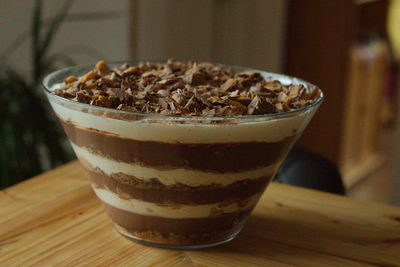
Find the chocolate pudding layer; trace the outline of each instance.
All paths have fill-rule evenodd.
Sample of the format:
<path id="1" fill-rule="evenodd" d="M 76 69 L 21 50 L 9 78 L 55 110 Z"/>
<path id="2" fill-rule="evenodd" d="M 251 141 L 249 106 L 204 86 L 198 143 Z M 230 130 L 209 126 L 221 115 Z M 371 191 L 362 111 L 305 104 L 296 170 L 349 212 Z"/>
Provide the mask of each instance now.
<path id="1" fill-rule="evenodd" d="M 295 110 L 312 105 L 320 94 L 319 89 L 301 84 L 285 84 L 275 80 L 268 80 L 264 74 L 252 71 L 235 72 L 212 64 L 182 63 L 173 61 L 163 64 L 144 63 L 132 67 L 126 65 L 110 69 L 103 61 L 98 63 L 95 70 L 90 71 L 81 77 L 68 76 L 64 85 L 56 84 L 52 89 L 60 98 L 48 94 L 54 111 L 60 120 L 76 154 L 86 170 L 93 188 L 119 232 L 127 237 L 156 244 L 179 246 L 202 245 L 220 242 L 228 239 L 238 233 L 292 146 L 307 125 L 316 109 L 309 109 L 296 114 Z M 284 113 L 277 118 L 274 113 Z"/>
<path id="2" fill-rule="evenodd" d="M 122 162 L 147 166 L 159 169 L 174 169 L 178 168 L 222 172 L 229 172 L 253 169 L 270 165 L 283 158 L 286 152 L 292 143 L 293 138 L 288 138 L 275 142 L 238 142 L 226 143 L 183 143 L 177 142 L 169 143 L 153 141 L 143 141 L 120 137 L 114 134 L 101 131 L 94 129 L 85 129 L 77 127 L 70 122 L 66 122 L 61 119 L 62 124 L 70 140 L 76 145 L 88 149 L 94 153 L 100 155 Z"/>
<path id="3" fill-rule="evenodd" d="M 257 179 L 246 179 L 238 181 L 226 186 L 218 185 L 189 186 L 181 184 L 176 184 L 172 186 L 166 186 L 156 181 L 135 184 L 139 179 L 123 175 L 120 176 L 116 175 L 112 177 L 93 171 L 88 171 L 89 178 L 92 184 L 97 188 L 111 191 L 123 198 L 135 199 L 158 204 L 164 204 L 166 203 L 180 205 L 196 205 L 217 203 L 224 202 L 239 201 L 263 192 L 264 188 L 272 179 L 272 175 L 265 177 L 261 177 Z M 132 180 L 134 184 L 129 184 Z M 127 180 L 132 179 L 131 181 Z"/>
<path id="4" fill-rule="evenodd" d="M 184 245 L 191 244 L 196 244 L 215 243 L 224 240 L 228 236 L 236 234 L 242 227 L 254 207 L 250 207 L 245 210 L 213 216 L 205 218 L 197 218 L 177 219 L 149 216 L 145 216 L 122 210 L 106 204 L 104 206 L 106 212 L 116 224 L 118 229 L 122 230 L 129 237 L 161 244 L 180 244 Z"/>

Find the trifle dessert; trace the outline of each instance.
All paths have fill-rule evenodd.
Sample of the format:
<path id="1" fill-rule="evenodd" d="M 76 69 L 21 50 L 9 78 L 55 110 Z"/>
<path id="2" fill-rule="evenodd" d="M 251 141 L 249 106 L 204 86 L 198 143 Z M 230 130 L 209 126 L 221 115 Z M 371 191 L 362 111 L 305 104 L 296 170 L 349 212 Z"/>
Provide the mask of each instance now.
<path id="1" fill-rule="evenodd" d="M 174 248 L 199 248 L 227 242 L 237 235 L 290 149 L 312 117 L 324 97 L 319 88 L 296 78 L 261 71 L 190 61 L 186 63 L 173 60 L 161 63 L 144 62 L 107 65 L 103 60 L 92 66 L 80 66 L 61 70 L 46 76 L 43 86 L 54 110 L 61 122 L 77 156 L 86 170 L 93 188 L 119 233 L 126 237 L 145 244 Z"/>

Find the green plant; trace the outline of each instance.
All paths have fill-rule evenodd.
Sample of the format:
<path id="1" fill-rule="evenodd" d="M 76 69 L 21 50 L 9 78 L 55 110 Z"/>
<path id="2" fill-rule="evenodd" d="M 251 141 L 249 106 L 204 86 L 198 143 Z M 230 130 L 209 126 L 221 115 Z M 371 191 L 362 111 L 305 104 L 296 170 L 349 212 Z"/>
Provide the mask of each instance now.
<path id="1" fill-rule="evenodd" d="M 80 13 L 68 16 L 68 12 L 72 4 L 70 0 L 65 1 L 54 17 L 44 20 L 42 16 L 42 0 L 36 0 L 30 30 L 21 34 L 0 56 L 0 189 L 29 178 L 42 172 L 49 168 L 53 168 L 74 158 L 72 151 L 61 128 L 40 88 L 41 82 L 44 76 L 62 65 L 72 65 L 73 61 L 65 54 L 50 54 L 49 50 L 60 27 L 64 21 L 75 21 L 93 19 L 103 19 L 117 17 L 115 13 L 111 12 L 95 13 Z M 7 57 L 30 37 L 32 57 L 31 78 L 26 78 L 7 64 Z"/>

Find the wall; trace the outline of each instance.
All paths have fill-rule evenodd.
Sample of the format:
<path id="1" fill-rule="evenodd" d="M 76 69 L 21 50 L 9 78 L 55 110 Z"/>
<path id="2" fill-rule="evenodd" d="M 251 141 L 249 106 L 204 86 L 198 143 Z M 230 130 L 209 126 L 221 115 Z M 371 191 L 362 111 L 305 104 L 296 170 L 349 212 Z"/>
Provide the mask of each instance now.
<path id="1" fill-rule="evenodd" d="M 282 62 L 285 42 L 284 37 L 286 0 L 271 0 L 267 1 L 259 0 L 204 0 L 200 1 L 194 0 L 134 0 L 132 10 L 136 15 L 133 30 L 136 34 L 137 46 L 133 47 L 132 56 L 138 59 L 159 59 L 174 58 L 183 60 L 194 59 L 200 61 L 211 61 L 260 68 L 277 72 L 282 70 Z"/>
<path id="2" fill-rule="evenodd" d="M 246 1 L 236 0 L 136 0 L 132 1 L 122 0 L 107 1 L 103 0 L 80 0 L 73 3 L 70 13 L 115 11 L 119 13 L 117 18 L 92 21 L 67 22 L 62 25 L 50 52 L 64 53 L 71 57 L 77 64 L 91 63 L 103 58 L 113 61 L 129 59 L 130 55 L 134 59 L 163 59 L 168 58 L 205 60 L 260 68 L 272 71 L 282 71 L 282 60 L 284 48 L 284 28 L 286 0 L 250 0 Z M 0 52 L 4 51 L 22 33 L 30 30 L 34 1 L 24 0 L 2 0 L 0 4 Z M 30 71 L 30 40 L 26 40 L 9 58 L 9 63 L 26 74 Z M 46 18 L 55 14 L 65 1 L 56 1 L 44 0 L 44 14 Z M 137 43 L 129 43 L 130 35 Z M 133 26 L 128 24 L 132 16 Z M 134 8 L 130 9 L 130 2 Z"/>
<path id="3" fill-rule="evenodd" d="M 92 1 L 88 0 L 82 0 L 78 1 L 74 1 L 69 14 L 92 12 L 99 12 L 110 11 L 119 14 L 110 19 L 106 19 L 91 21 L 81 21 L 77 22 L 67 21 L 62 25 L 51 49 L 51 53 L 63 53 L 69 56 L 78 64 L 90 63 L 95 62 L 102 58 L 113 60 L 123 60 L 128 59 L 129 53 L 129 23 L 129 1 L 123 0 L 115 0 L 113 1 L 101 0 Z M 27 0 L 4 0 L 0 2 L 0 53 L 10 46 L 15 39 L 24 31 L 29 31 L 32 18 L 32 13 L 35 1 Z M 30 45 L 29 39 L 9 57 L 9 63 L 26 74 L 30 71 Z M 47 0 L 43 1 L 44 7 L 44 17 L 48 18 L 56 13 L 59 8 L 63 5 L 64 1 L 53 1 Z"/>

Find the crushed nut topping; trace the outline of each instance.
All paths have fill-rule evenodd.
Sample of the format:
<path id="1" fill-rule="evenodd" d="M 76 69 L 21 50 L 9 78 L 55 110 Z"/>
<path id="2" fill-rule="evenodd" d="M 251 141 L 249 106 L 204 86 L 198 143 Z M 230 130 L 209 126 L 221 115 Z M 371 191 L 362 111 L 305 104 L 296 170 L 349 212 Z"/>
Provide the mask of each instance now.
<path id="1" fill-rule="evenodd" d="M 103 61 L 99 61 L 93 69 L 81 77 L 70 76 L 65 79 L 65 86 L 54 91 L 56 95 L 84 103 L 127 111 L 164 114 L 171 115 L 200 116 L 234 116 L 267 114 L 290 111 L 304 107 L 314 103 L 319 96 L 320 90 L 317 86 L 307 90 L 303 85 L 283 85 L 279 81 L 265 80 L 259 72 L 249 70 L 237 73 L 230 68 L 226 69 L 216 64 L 204 63 L 200 64 L 194 61 L 190 61 L 186 64 L 175 60 L 169 60 L 165 63 L 157 63 L 143 62 L 134 67 L 127 64 L 112 69 Z"/>

